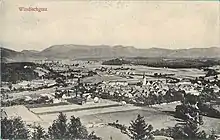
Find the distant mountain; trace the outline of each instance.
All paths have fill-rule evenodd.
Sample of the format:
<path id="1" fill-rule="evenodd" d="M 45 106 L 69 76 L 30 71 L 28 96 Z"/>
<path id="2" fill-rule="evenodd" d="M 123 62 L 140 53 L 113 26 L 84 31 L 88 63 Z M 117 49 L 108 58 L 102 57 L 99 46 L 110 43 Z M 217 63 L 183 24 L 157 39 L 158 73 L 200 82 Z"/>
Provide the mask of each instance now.
<path id="1" fill-rule="evenodd" d="M 1 48 L 1 62 L 22 62 L 29 61 L 37 59 L 41 59 L 41 57 L 37 54 L 40 52 L 36 51 L 32 51 L 26 50 L 20 52 L 5 48 L 1 47 L 0 50 Z"/>
<path id="2" fill-rule="evenodd" d="M 39 51 L 33 50 L 22 50 L 21 53 L 26 54 L 30 54 L 30 55 L 39 53 Z"/>
<path id="3" fill-rule="evenodd" d="M 14 61 L 11 59 L 13 59 L 21 55 L 22 55 L 22 53 L 9 49 L 1 47 L 1 62 L 3 62 Z"/>
<path id="4" fill-rule="evenodd" d="M 209 48 L 198 48 L 184 49 L 174 50 L 166 56 L 171 57 L 185 57 L 187 58 L 190 57 L 188 58 L 192 57 L 196 58 L 201 57 L 206 57 L 211 58 L 220 57 L 220 48 L 216 47 L 213 47 Z"/>
<path id="5" fill-rule="evenodd" d="M 201 48 L 181 49 L 177 49 L 175 50 L 158 48 L 142 49 L 138 49 L 131 46 L 125 46 L 119 45 L 115 46 L 101 45 L 94 46 L 84 45 L 67 44 L 65 45 L 54 45 L 47 48 L 40 52 L 32 50 L 24 50 L 20 52 L 19 52 L 4 48 L 1 48 L 2 58 L 2 60 L 14 60 L 23 61 L 27 60 L 44 59 L 69 59 L 92 58 L 105 58 L 126 57 L 147 57 L 170 58 L 220 58 L 220 48 L 216 47 L 206 48 Z"/>
<path id="6" fill-rule="evenodd" d="M 42 56 L 46 56 L 52 58 L 56 57 L 59 58 L 85 58 L 106 57 L 111 57 L 128 56 L 136 56 L 135 51 L 138 50 L 133 47 L 115 46 L 114 47 L 103 45 L 96 46 L 80 45 L 75 45 L 69 44 L 67 45 L 55 45 L 48 48 L 39 53 Z"/>
<path id="7" fill-rule="evenodd" d="M 6 57 L 10 58 L 11 57 L 15 57 L 22 54 L 23 53 L 19 52 L 9 49 L 5 48 L 1 48 L 1 57 Z"/>
<path id="8" fill-rule="evenodd" d="M 55 45 L 48 48 L 39 53 L 42 56 L 53 58 L 84 58 L 88 57 L 91 58 L 100 57 L 98 58 L 106 57 L 110 58 L 115 57 L 156 57 L 187 58 L 196 58 L 200 57 L 205 58 L 211 58 L 220 57 L 220 48 L 216 47 L 206 48 L 201 48 L 183 49 L 179 49 L 175 50 L 158 48 L 142 49 L 138 49 L 133 47 L 127 46 L 120 46 L 122 45 L 114 46 L 110 46 L 102 45 L 98 46 L 78 45 L 69 44 L 67 45 Z"/>

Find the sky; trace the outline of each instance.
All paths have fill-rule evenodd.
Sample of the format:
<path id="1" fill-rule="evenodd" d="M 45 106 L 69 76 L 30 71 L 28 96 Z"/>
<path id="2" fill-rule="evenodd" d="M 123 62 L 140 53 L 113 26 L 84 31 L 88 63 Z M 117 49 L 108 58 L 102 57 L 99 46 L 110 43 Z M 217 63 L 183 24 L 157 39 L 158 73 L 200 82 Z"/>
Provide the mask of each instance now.
<path id="1" fill-rule="evenodd" d="M 24 50 L 42 50 L 52 45 L 61 44 L 105 45 L 116 45 L 133 46 L 137 48 L 149 48 L 153 47 L 174 49 L 193 48 L 216 47 L 220 47 L 220 3 L 217 1 L 135 1 L 106 1 L 52 0 L 0 0 L 0 42 L 1 46 L 19 51 Z M 33 8 L 47 8 L 47 11 L 38 12 L 34 11 L 20 11 L 18 7 Z"/>

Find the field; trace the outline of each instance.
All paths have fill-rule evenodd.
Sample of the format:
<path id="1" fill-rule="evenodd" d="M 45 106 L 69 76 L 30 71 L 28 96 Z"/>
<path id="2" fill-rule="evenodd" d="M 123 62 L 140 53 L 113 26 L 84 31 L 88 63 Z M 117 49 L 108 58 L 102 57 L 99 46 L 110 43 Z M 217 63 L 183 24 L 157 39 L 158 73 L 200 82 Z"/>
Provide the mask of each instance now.
<path id="1" fill-rule="evenodd" d="M 19 106 L 4 107 L 4 109 L 6 112 L 8 117 L 10 118 L 13 117 L 11 118 L 16 117 L 21 117 L 26 123 L 30 124 L 36 122 L 40 123 L 42 120 L 36 115 L 27 108 L 26 107 L 22 105 L 17 105 Z"/>
<path id="2" fill-rule="evenodd" d="M 174 111 L 175 107 L 180 102 L 169 103 L 171 104 L 154 105 L 150 107 L 138 107 L 131 105 L 126 105 L 122 106 L 115 102 L 104 100 L 101 103 L 97 104 L 91 102 L 81 106 L 77 105 L 66 105 L 53 107 L 33 108 L 29 110 L 23 106 L 11 107 L 7 107 L 6 111 L 9 112 L 10 116 L 21 116 L 28 123 L 35 123 L 33 122 L 40 123 L 47 131 L 47 129 L 57 117 L 59 111 L 64 111 L 68 119 L 73 115 L 80 118 L 82 122 L 87 128 L 90 132 L 95 131 L 97 135 L 102 137 L 104 139 L 108 139 L 111 137 L 115 140 L 126 140 L 127 136 L 123 134 L 118 130 L 112 127 L 105 125 L 110 122 L 114 122 L 118 120 L 120 124 L 125 124 L 123 125 L 129 126 L 130 121 L 135 119 L 137 117 L 137 113 L 145 117 L 146 122 L 153 125 L 154 129 L 158 129 L 170 127 L 175 126 L 176 123 L 178 123 L 178 119 L 174 117 L 170 114 L 164 111 Z M 211 128 L 215 129 L 220 134 L 220 124 L 219 119 L 210 118 L 208 117 L 204 117 L 204 124 L 201 128 L 210 134 Z M 56 110 L 58 112 L 52 112 Z"/>
<path id="3" fill-rule="evenodd" d="M 34 91 L 26 91 L 15 93 L 10 93 L 10 97 L 11 95 L 14 99 L 17 98 L 21 98 L 27 96 L 29 96 L 33 98 L 38 97 L 40 97 L 41 94 L 50 94 L 55 92 L 55 87 L 51 88 L 45 89 Z"/>
<path id="4" fill-rule="evenodd" d="M 120 66 L 112 65 L 105 65 L 105 67 L 112 68 L 119 68 L 123 67 L 130 68 L 134 69 L 135 74 L 143 74 L 143 73 L 147 74 L 151 74 L 151 75 L 155 73 L 170 74 L 175 74 L 175 77 L 182 78 L 190 77 L 194 77 L 205 76 L 206 72 L 202 70 L 195 68 L 181 68 L 177 69 L 173 68 L 157 67 L 152 67 L 144 66 L 138 65 L 140 66 L 134 65 L 124 65 Z M 94 63 L 92 64 L 86 64 L 85 66 L 91 69 L 99 68 L 103 66 L 99 63 Z M 120 70 L 120 72 L 123 72 L 123 70 Z"/>

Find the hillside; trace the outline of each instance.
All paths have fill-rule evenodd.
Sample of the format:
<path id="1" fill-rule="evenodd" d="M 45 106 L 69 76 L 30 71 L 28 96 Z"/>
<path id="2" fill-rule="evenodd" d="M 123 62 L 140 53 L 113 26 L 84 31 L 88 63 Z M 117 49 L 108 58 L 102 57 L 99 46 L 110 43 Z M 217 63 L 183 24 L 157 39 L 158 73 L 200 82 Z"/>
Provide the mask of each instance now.
<path id="1" fill-rule="evenodd" d="M 7 58 L 15 57 L 22 54 L 21 52 L 16 52 L 16 51 L 5 48 L 1 48 L 1 57 L 9 57 Z"/>
<path id="2" fill-rule="evenodd" d="M 33 70 L 37 67 L 36 66 L 34 63 L 28 62 L 16 62 L 14 63 L 1 63 L 1 80 L 5 82 L 11 82 L 15 83 L 20 80 L 30 80 L 34 79 L 39 75 Z"/>
<path id="3" fill-rule="evenodd" d="M 38 59 L 42 59 L 42 57 L 37 54 L 40 52 L 33 50 L 34 51 L 30 50 L 32 51 L 28 50 L 25 50 L 20 52 L 5 48 L 1 47 L 0 50 L 1 48 L 1 62 L 6 62 L 4 63 L 13 62 L 22 62 L 34 60 Z"/>
<path id="4" fill-rule="evenodd" d="M 39 53 L 39 51 L 33 50 L 24 50 L 20 52 L 24 54 L 27 56 L 35 55 Z"/>
<path id="5" fill-rule="evenodd" d="M 137 55 L 135 51 L 138 50 L 132 47 L 116 46 L 113 47 L 104 45 L 95 46 L 81 45 L 73 45 L 69 44 L 67 45 L 55 45 L 48 48 L 39 53 L 42 56 L 46 56 L 50 58 L 55 58 L 53 57 L 62 58 L 84 58 L 91 57 L 89 58 L 102 57 L 111 57 L 128 56 L 135 56 Z"/>
<path id="6" fill-rule="evenodd" d="M 155 57 L 176 58 L 201 58 L 199 57 L 206 58 L 211 58 L 220 57 L 220 48 L 215 47 L 207 48 L 200 48 L 184 49 L 180 49 L 174 50 L 157 48 L 143 49 L 139 49 L 132 47 L 120 46 L 122 45 L 114 46 L 108 46 L 104 45 L 96 46 L 78 45 L 74 45 L 68 44 L 70 45 L 58 45 L 52 46 L 46 49 L 39 53 L 42 56 L 53 58 L 55 57 L 62 58 L 84 58 L 89 57 L 91 58 L 100 57 L 98 58 L 107 57 L 111 58 L 116 57 Z"/>
<path id="7" fill-rule="evenodd" d="M 166 58 L 220 58 L 220 48 L 217 47 L 205 48 L 180 49 L 175 50 L 158 48 L 142 49 L 138 49 L 131 46 L 123 46 L 119 45 L 115 46 L 99 45 L 95 46 L 83 45 L 65 44 L 67 45 L 57 45 L 51 46 L 47 48 L 40 52 L 32 50 L 26 50 L 19 52 L 4 48 L 1 48 L 2 60 L 3 61 L 25 61 L 39 59 L 68 59 L 99 58 L 106 58 L 127 57 L 143 57 Z"/>
<path id="8" fill-rule="evenodd" d="M 13 61 L 13 59 L 14 59 L 22 55 L 22 54 L 23 53 L 19 52 L 5 48 L 0 47 L 2 48 L 0 48 L 1 50 L 1 62 L 4 62 Z"/>

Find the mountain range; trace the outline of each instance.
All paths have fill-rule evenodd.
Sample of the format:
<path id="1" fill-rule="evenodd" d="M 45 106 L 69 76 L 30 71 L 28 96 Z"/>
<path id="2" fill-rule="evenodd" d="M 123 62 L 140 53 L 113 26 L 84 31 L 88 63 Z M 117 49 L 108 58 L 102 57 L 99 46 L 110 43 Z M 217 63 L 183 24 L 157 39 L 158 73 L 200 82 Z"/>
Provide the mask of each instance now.
<path id="1" fill-rule="evenodd" d="M 54 45 L 47 48 L 41 51 L 29 50 L 24 50 L 20 52 L 1 47 L 1 57 L 3 62 L 12 61 L 27 61 L 39 59 L 70 59 L 93 58 L 105 58 L 128 57 L 143 57 L 176 58 L 220 58 L 220 47 L 201 48 L 179 49 L 173 50 L 169 49 L 155 48 L 144 49 L 140 49 L 130 46 L 126 46 L 118 45 L 116 46 L 100 45 L 95 46 L 83 45 L 67 44 L 65 45 Z"/>

